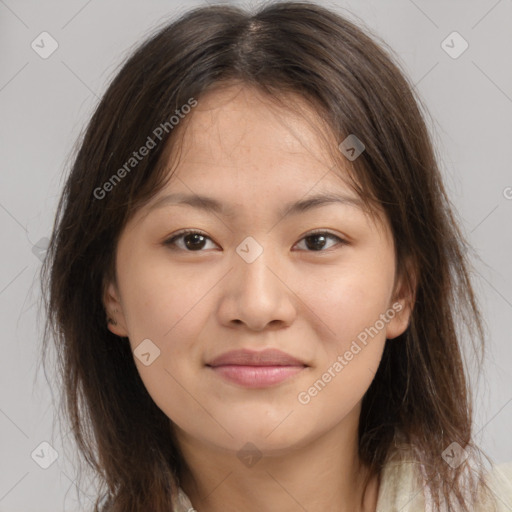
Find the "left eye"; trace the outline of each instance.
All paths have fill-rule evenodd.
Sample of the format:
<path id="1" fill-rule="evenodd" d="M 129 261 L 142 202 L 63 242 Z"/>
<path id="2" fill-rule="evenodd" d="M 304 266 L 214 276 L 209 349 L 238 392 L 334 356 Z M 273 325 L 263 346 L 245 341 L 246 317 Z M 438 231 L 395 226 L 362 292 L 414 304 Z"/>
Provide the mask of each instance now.
<path id="1" fill-rule="evenodd" d="M 325 248 L 326 240 L 331 239 L 343 245 L 346 241 L 331 233 L 327 232 L 315 232 L 307 235 L 300 240 L 302 241 L 306 241 L 306 246 L 309 249 L 313 248 L 313 252 L 320 252 Z M 327 248 L 333 247 L 332 246 Z"/>
<path id="2" fill-rule="evenodd" d="M 165 246 L 173 246 L 188 252 L 198 252 L 205 248 L 205 244 L 209 241 L 216 245 L 209 237 L 200 231 L 192 230 L 187 230 L 180 232 L 164 242 Z M 326 241 L 330 239 L 341 244 L 347 243 L 343 239 L 329 232 L 313 232 L 303 237 L 300 242 L 305 241 L 307 252 L 320 252 L 326 248 Z M 185 242 L 180 244 L 178 242 Z"/>

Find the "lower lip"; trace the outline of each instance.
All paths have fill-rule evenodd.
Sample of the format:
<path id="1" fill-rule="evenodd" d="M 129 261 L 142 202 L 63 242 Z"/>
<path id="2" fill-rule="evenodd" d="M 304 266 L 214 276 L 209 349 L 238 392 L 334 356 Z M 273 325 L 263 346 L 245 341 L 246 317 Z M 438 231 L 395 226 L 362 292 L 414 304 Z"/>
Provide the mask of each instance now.
<path id="1" fill-rule="evenodd" d="M 263 388 L 278 384 L 306 369 L 304 366 L 253 366 L 231 365 L 223 365 L 210 368 L 227 380 L 248 388 Z"/>

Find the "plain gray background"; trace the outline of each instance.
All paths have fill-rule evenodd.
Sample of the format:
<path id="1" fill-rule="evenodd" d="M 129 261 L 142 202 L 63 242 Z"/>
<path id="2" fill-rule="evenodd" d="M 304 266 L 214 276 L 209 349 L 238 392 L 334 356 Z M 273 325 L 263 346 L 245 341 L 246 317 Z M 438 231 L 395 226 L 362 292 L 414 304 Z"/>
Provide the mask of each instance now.
<path id="1" fill-rule="evenodd" d="M 158 24 L 204 2 L 95 0 L 42 1 L 0 0 L 0 37 L 2 52 L 0 71 L 1 145 L 0 223 L 2 238 L 0 277 L 0 303 L 2 334 L 0 365 L 0 512 L 78 511 L 77 493 L 88 509 L 92 508 L 87 493 L 94 495 L 94 487 L 79 489 L 75 483 L 75 465 L 65 452 L 60 427 L 55 422 L 51 388 L 42 371 L 37 371 L 42 326 L 37 324 L 38 274 L 44 252 L 44 240 L 51 232 L 54 213 L 73 145 L 122 59 Z M 476 439 L 496 462 L 512 461 L 510 430 L 512 426 L 512 272 L 510 264 L 512 251 L 512 57 L 512 0 L 447 1 L 403 0 L 346 1 L 322 2 L 353 19 L 351 12 L 393 48 L 435 121 L 431 128 L 448 189 L 469 240 L 481 259 L 474 261 L 474 282 L 488 327 L 489 348 L 484 375 L 476 388 Z M 455 59 L 443 49 L 442 42 L 455 30 L 470 44 L 466 51 Z M 46 30 L 59 46 L 52 55 L 44 60 L 30 45 Z M 30 455 L 48 452 L 45 441 L 57 450 L 59 458 L 45 470 Z M 461 48 L 462 40 L 451 38 L 452 53 Z M 246 7 L 255 2 L 239 2 Z"/>

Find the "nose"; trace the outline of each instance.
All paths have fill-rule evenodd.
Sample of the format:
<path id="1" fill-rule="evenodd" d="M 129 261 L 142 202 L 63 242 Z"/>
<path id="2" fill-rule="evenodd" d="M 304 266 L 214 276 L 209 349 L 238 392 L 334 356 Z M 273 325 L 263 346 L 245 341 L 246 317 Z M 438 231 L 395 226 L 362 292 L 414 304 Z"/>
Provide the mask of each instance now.
<path id="1" fill-rule="evenodd" d="M 286 282 L 286 264 L 271 253 L 271 249 L 265 247 L 262 253 L 250 264 L 235 252 L 233 256 L 233 269 L 226 277 L 219 306 L 218 313 L 221 323 L 232 328 L 244 326 L 251 331 L 261 331 L 267 329 L 278 329 L 286 327 L 292 324 L 296 316 L 296 307 L 297 297 L 293 290 L 293 282 Z"/>

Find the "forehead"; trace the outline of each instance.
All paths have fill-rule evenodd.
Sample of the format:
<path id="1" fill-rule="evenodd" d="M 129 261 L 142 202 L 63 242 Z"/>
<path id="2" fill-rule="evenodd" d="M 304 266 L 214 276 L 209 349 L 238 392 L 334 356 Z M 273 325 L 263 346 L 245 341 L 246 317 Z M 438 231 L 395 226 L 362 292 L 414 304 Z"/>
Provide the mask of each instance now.
<path id="1" fill-rule="evenodd" d="M 320 114 L 303 98 L 295 94 L 288 94 L 279 98 L 273 98 L 251 86 L 241 85 L 233 85 L 211 91 L 201 97 L 196 108 L 186 123 L 180 138 L 180 171 L 190 164 L 197 168 L 203 166 L 207 168 L 219 167 L 236 169 L 239 173 L 245 170 L 257 170 L 260 177 L 278 179 L 284 173 L 276 173 L 277 168 L 283 171 L 292 165 L 296 170 L 296 179 L 302 169 L 320 169 L 328 170 L 336 163 L 332 157 L 332 149 L 337 147 L 336 138 L 324 122 Z"/>
<path id="2" fill-rule="evenodd" d="M 165 187 L 155 195 L 145 209 L 147 213 L 159 204 L 170 203 L 169 195 L 188 195 L 195 207 L 208 206 L 199 196 L 215 198 L 224 205 L 210 208 L 212 212 L 228 211 L 230 204 L 236 206 L 230 209 L 240 213 L 241 209 L 257 212 L 268 207 L 282 213 L 286 204 L 293 204 L 320 195 L 343 196 L 345 204 L 357 205 L 363 212 L 361 202 L 349 184 L 348 163 L 337 149 L 338 144 L 335 135 L 312 105 L 298 94 L 286 94 L 277 101 L 255 88 L 244 84 L 236 84 L 209 91 L 201 96 L 193 112 L 186 117 L 169 148 L 166 165 L 170 179 Z"/>

